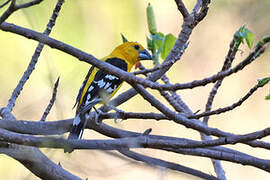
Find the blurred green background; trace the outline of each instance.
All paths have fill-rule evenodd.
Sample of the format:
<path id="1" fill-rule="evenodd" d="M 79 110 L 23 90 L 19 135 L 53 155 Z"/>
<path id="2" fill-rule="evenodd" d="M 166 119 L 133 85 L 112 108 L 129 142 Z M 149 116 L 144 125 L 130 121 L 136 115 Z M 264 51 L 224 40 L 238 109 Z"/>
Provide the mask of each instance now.
<path id="1" fill-rule="evenodd" d="M 172 33 L 177 37 L 181 27 L 182 19 L 173 0 L 168 1 L 154 0 L 114 0 L 70 1 L 66 0 L 52 33 L 50 36 L 92 54 L 97 58 L 101 58 L 111 52 L 113 48 L 121 43 L 120 33 L 124 34 L 129 40 L 139 42 L 146 46 L 145 38 L 148 34 L 145 10 L 149 1 L 153 5 L 157 21 L 158 31 L 165 33 Z M 208 15 L 197 27 L 192 33 L 189 46 L 181 60 L 167 73 L 172 82 L 187 82 L 209 76 L 221 69 L 226 54 L 231 40 L 235 31 L 244 24 L 255 33 L 255 43 L 265 35 L 270 35 L 269 17 L 270 0 L 264 0 L 222 0 L 220 1 L 212 1 Z M 54 120 L 69 118 L 73 117 L 75 112 L 72 108 L 79 88 L 88 70 L 89 65 L 59 51 L 45 47 L 34 72 L 17 101 L 13 112 L 18 119 L 29 120 L 39 120 L 51 96 L 52 87 L 54 82 L 60 75 L 60 83 L 56 103 L 47 119 Z M 65 154 L 60 150 L 43 149 L 46 155 L 56 163 L 60 162 L 64 168 L 83 178 L 98 179 L 179 179 L 197 179 L 191 176 L 157 167 L 151 167 L 122 158 L 118 158 L 116 152 L 88 151 L 76 151 L 71 154 Z M 5 106 L 14 88 L 28 65 L 37 43 L 13 34 L 0 31 L 1 51 L 0 55 L 1 107 Z M 269 86 L 259 91 L 239 108 L 225 114 L 211 117 L 209 122 L 211 126 L 235 133 L 247 133 L 269 127 L 269 101 L 264 100 L 265 95 L 269 93 Z M 269 47 L 263 56 L 241 72 L 226 79 L 221 87 L 214 103 L 214 108 L 229 105 L 236 101 L 241 97 L 255 84 L 257 79 L 268 76 L 270 71 Z M 153 128 L 153 134 L 200 139 L 199 134 L 182 126 L 169 122 L 164 122 L 133 120 L 125 121 L 116 124 L 108 119 L 106 123 L 119 128 L 141 132 L 149 128 Z M 39 31 L 43 31 L 48 21 L 56 2 L 57 1 L 45 1 L 37 6 L 18 11 L 6 21 Z M 214 175 L 212 165 L 209 159 L 191 156 L 187 156 L 147 149 L 141 149 L 137 151 L 198 169 Z M 0 179 L 39 179 L 34 176 L 18 162 L 4 155 L 0 155 Z M 252 167 L 239 165 L 227 162 L 222 162 L 228 179 L 237 179 L 245 177 L 252 177 L 252 179 L 269 179 L 270 175 L 263 171 Z M 194 111 L 203 110 L 212 85 L 189 90 L 179 91 L 184 100 Z M 157 111 L 140 97 L 137 96 L 119 108 L 127 111 L 148 112 Z M 269 158 L 270 152 L 259 149 L 253 149 L 244 145 L 236 145 L 237 149 L 261 158 Z M 240 47 L 243 52 L 238 53 L 235 64 L 245 58 L 249 50 L 245 44 Z M 84 138 L 107 138 L 92 131 L 86 131 Z M 125 84 L 117 94 L 119 94 L 129 88 L 129 84 Z M 186 1 L 188 7 L 192 8 L 196 1 Z M 151 67 L 152 63 L 147 63 L 146 67 Z M 263 140 L 269 141 L 269 137 Z M 2 14 L 4 9 L 0 9 Z M 5 1 L 0 0 L 1 4 Z"/>

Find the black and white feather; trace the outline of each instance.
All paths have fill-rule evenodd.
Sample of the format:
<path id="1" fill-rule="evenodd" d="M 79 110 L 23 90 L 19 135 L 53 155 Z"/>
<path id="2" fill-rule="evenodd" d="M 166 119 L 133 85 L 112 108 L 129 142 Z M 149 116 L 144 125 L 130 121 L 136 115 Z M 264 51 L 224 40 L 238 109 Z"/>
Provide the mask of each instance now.
<path id="1" fill-rule="evenodd" d="M 73 122 L 73 126 L 69 135 L 68 139 L 80 139 L 82 136 L 83 131 L 86 125 L 86 119 L 88 119 L 88 115 L 92 107 L 101 102 L 103 97 L 102 98 L 102 94 L 106 94 L 109 96 L 121 85 L 122 81 L 118 77 L 111 74 L 107 72 L 102 70 L 98 70 L 95 75 L 92 73 L 95 67 L 91 67 L 80 89 L 77 97 L 75 106 L 78 104 L 76 112 L 76 115 Z M 121 69 L 122 70 L 127 71 L 128 67 L 127 63 L 123 60 L 119 58 L 110 58 L 104 61 Z M 93 80 L 88 87 L 85 86 L 87 85 L 87 80 L 92 77 L 90 76 L 94 76 Z M 86 92 L 85 89 L 85 88 L 88 88 Z M 84 90 L 85 92 L 85 94 L 83 94 Z"/>

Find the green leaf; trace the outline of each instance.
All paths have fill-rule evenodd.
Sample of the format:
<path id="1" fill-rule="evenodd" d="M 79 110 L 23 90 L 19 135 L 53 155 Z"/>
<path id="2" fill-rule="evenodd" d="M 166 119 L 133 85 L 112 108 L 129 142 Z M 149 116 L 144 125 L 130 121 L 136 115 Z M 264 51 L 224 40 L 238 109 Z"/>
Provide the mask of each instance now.
<path id="1" fill-rule="evenodd" d="M 254 41 L 254 35 L 250 30 L 246 29 L 246 34 L 245 39 L 247 44 L 250 49 L 252 48 Z"/>
<path id="2" fill-rule="evenodd" d="M 265 97 L 266 100 L 270 100 L 270 94 Z"/>
<path id="3" fill-rule="evenodd" d="M 264 86 L 265 85 L 270 81 L 270 77 L 265 77 L 267 78 L 263 78 L 258 80 L 258 84 L 256 84 L 260 87 Z"/>
<path id="4" fill-rule="evenodd" d="M 245 27 L 245 25 L 241 26 L 240 28 L 234 35 L 235 44 L 235 48 L 238 48 L 241 43 L 244 43 L 244 39 L 245 40 L 249 48 L 251 49 L 253 45 L 254 41 L 254 35 L 250 30 Z"/>
<path id="5" fill-rule="evenodd" d="M 243 43 L 243 38 L 245 25 L 244 25 L 240 27 L 238 31 L 236 31 L 234 35 L 234 39 L 235 43 L 234 48 L 238 48 L 241 43 Z"/>
<path id="6" fill-rule="evenodd" d="M 128 42 L 127 38 L 121 33 L 121 35 L 123 43 Z"/>
<path id="7" fill-rule="evenodd" d="M 159 54 L 161 52 L 163 45 L 164 38 L 164 34 L 160 32 L 156 33 L 155 35 L 151 35 L 154 46 L 154 50 L 157 50 Z"/>
<path id="8" fill-rule="evenodd" d="M 150 3 L 148 3 L 148 5 L 146 9 L 147 19 L 148 27 L 150 34 L 155 34 L 157 31 L 155 19 L 154 12 L 152 7 Z"/>
<path id="9" fill-rule="evenodd" d="M 177 39 L 175 36 L 170 33 L 171 34 L 167 34 L 164 39 L 161 53 L 161 57 L 164 61 L 165 60 L 171 50 L 175 43 Z"/>
<path id="10" fill-rule="evenodd" d="M 270 42 L 270 35 L 266 36 L 263 37 L 263 42 L 266 43 Z"/>
<path id="11" fill-rule="evenodd" d="M 147 46 L 147 48 L 151 51 L 153 51 L 153 41 L 149 38 L 146 36 Z"/>

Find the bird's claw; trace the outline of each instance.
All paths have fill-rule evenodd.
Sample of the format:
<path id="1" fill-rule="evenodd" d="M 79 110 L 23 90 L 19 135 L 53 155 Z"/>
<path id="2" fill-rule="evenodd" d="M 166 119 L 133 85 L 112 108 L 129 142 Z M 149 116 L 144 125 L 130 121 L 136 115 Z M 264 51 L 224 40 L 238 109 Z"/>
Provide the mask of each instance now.
<path id="1" fill-rule="evenodd" d="M 94 107 L 93 107 L 96 113 L 94 114 L 94 118 L 95 122 L 97 125 L 101 124 L 101 120 L 100 116 L 103 114 L 104 114 L 101 110 L 97 109 Z"/>

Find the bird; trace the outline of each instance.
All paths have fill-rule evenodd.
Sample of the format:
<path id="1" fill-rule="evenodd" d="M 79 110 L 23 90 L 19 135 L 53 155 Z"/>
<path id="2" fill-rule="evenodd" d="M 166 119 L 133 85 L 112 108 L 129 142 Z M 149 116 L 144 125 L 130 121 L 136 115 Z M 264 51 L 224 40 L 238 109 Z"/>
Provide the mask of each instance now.
<path id="1" fill-rule="evenodd" d="M 87 117 L 89 119 L 89 114 L 91 110 L 95 105 L 105 103 L 117 92 L 123 83 L 123 81 L 118 77 L 96 67 L 92 66 L 89 70 L 86 76 L 78 93 L 74 107 L 76 106 L 76 112 L 72 127 L 69 135 L 67 140 L 81 139 L 82 137 Z M 109 55 L 101 59 L 103 61 L 117 67 L 126 72 L 130 72 L 134 65 L 138 66 L 141 60 L 151 60 L 152 58 L 151 54 L 138 42 L 125 42 L 115 48 Z"/>

